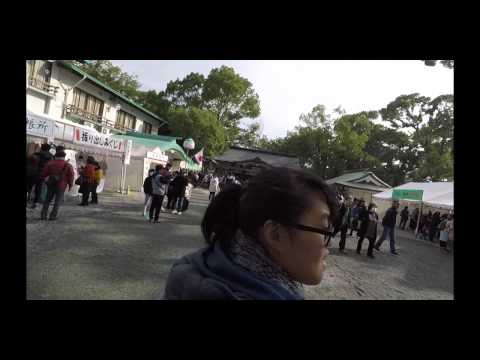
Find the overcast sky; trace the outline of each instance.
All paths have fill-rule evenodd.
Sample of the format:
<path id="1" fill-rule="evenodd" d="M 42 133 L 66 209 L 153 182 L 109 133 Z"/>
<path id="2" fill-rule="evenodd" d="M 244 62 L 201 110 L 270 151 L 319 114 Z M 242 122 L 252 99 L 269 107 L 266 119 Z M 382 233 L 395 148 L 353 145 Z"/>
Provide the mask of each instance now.
<path id="1" fill-rule="evenodd" d="M 173 80 L 182 79 L 191 72 L 202 73 L 206 78 L 211 69 L 225 65 L 233 68 L 236 72 L 250 81 L 260 98 L 261 114 L 258 120 L 263 124 L 263 134 L 270 138 L 283 137 L 298 124 L 300 114 L 309 112 L 314 106 L 321 104 L 326 106 L 329 113 L 340 104 L 349 113 L 380 109 L 400 95 L 417 92 L 425 96 L 434 97 L 444 94 L 453 94 L 453 70 L 446 68 L 439 64 L 434 67 L 425 66 L 420 60 L 396 60 L 392 61 L 378 60 L 348 60 L 288 61 L 272 60 L 250 61 L 218 60 L 177 60 L 112 60 L 113 64 L 119 66 L 128 73 L 137 75 L 143 90 L 165 90 L 167 83 Z"/>

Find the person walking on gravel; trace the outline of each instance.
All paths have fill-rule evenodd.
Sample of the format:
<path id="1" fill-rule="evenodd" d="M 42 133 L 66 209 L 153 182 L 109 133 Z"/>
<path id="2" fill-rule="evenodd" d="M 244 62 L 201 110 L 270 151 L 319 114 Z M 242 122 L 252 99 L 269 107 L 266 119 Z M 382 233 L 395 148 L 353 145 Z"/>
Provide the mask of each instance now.
<path id="1" fill-rule="evenodd" d="M 397 214 L 397 210 L 399 206 L 399 200 L 393 200 L 392 207 L 388 209 L 382 221 L 383 229 L 382 235 L 380 237 L 377 241 L 374 247 L 375 250 L 380 251 L 380 247 L 388 235 L 390 239 L 390 251 L 392 255 L 398 255 L 398 252 L 396 251 L 395 244 L 394 232 L 396 221 Z"/>
<path id="2" fill-rule="evenodd" d="M 163 166 L 159 164 L 155 168 L 155 172 L 152 177 L 152 198 L 149 213 L 149 221 L 157 223 L 159 219 L 159 215 L 165 194 L 168 178 L 163 178 L 162 173 Z"/>
<path id="3" fill-rule="evenodd" d="M 358 223 L 358 214 L 360 209 L 359 208 L 359 200 L 355 199 L 353 200 L 353 204 L 351 212 L 351 230 L 349 236 L 353 236 L 353 231 L 357 231 Z"/>
<path id="4" fill-rule="evenodd" d="M 152 181 L 155 171 L 154 169 L 150 169 L 148 173 L 148 175 L 145 179 L 143 184 L 143 188 L 145 196 L 143 212 L 142 215 L 148 219 L 149 218 L 147 214 L 151 205 L 152 197 Z"/>
<path id="5" fill-rule="evenodd" d="M 332 238 L 336 236 L 336 234 L 340 231 L 341 236 L 339 244 L 339 251 L 344 253 L 345 246 L 348 229 L 351 219 L 351 215 L 352 197 L 349 197 L 345 200 L 341 199 L 341 205 L 337 222 Z M 330 239 L 327 240 L 327 246 L 329 245 Z"/>
<path id="6" fill-rule="evenodd" d="M 400 216 L 401 216 L 401 220 L 399 226 L 402 230 L 405 230 L 405 228 L 407 221 L 409 217 L 409 213 L 408 208 L 406 205 L 405 208 L 401 211 Z"/>
<path id="7" fill-rule="evenodd" d="M 219 190 L 219 181 L 218 176 L 214 175 L 212 177 L 210 181 L 209 190 L 210 193 L 209 198 L 210 202 L 215 196 L 215 195 Z"/>
<path id="8" fill-rule="evenodd" d="M 368 209 L 362 209 L 359 216 L 361 221 L 361 225 L 358 234 L 359 237 L 356 250 L 357 254 L 360 254 L 363 241 L 365 237 L 369 240 L 369 244 L 367 252 L 367 256 L 374 259 L 373 253 L 373 249 L 375 241 L 377 234 L 377 228 L 378 216 L 376 213 L 376 204 L 370 203 Z"/>
<path id="9" fill-rule="evenodd" d="M 47 187 L 47 194 L 41 213 L 41 220 L 46 220 L 50 202 L 55 198 L 53 209 L 50 214 L 49 220 L 56 220 L 60 206 L 64 198 L 64 193 L 68 184 L 69 191 L 73 185 L 74 172 L 72 167 L 65 159 L 66 154 L 62 151 L 58 151 L 55 155 L 55 159 L 48 162 L 45 167 L 39 179 L 43 182 L 46 181 Z"/>

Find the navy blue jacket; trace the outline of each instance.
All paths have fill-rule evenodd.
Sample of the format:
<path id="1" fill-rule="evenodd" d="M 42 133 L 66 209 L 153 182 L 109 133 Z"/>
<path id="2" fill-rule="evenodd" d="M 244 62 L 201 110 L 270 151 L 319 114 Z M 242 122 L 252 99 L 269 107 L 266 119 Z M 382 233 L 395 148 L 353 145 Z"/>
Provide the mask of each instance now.
<path id="1" fill-rule="evenodd" d="M 382 221 L 382 225 L 385 226 L 391 227 L 395 227 L 396 223 L 397 211 L 394 207 L 388 209 Z"/>
<path id="2" fill-rule="evenodd" d="M 235 264 L 225 253 L 218 242 L 184 257 L 173 265 L 167 280 L 164 296 L 164 300 L 234 300 L 238 299 L 273 300 L 303 300 L 300 296 L 275 283 L 259 277 Z"/>

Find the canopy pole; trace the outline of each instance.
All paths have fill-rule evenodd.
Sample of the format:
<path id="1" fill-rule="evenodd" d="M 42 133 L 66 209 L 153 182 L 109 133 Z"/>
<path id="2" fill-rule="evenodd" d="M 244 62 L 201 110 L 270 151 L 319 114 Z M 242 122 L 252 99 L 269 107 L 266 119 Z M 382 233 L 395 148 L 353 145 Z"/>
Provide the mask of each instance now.
<path id="1" fill-rule="evenodd" d="M 421 203 L 420 212 L 418 217 L 416 226 L 415 237 L 417 236 L 419 227 L 420 220 L 423 212 L 423 200 Z"/>

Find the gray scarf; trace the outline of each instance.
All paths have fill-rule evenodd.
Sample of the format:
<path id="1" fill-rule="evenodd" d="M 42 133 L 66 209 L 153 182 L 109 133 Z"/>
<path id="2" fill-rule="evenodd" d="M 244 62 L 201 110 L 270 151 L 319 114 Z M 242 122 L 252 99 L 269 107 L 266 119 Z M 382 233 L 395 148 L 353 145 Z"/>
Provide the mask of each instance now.
<path id="1" fill-rule="evenodd" d="M 242 231 L 238 230 L 231 242 L 230 249 L 230 256 L 235 263 L 245 269 L 268 281 L 277 283 L 281 286 L 292 292 L 301 296 L 304 294 L 302 285 L 294 280 L 277 264 L 271 259 L 260 242 L 244 234 Z"/>

